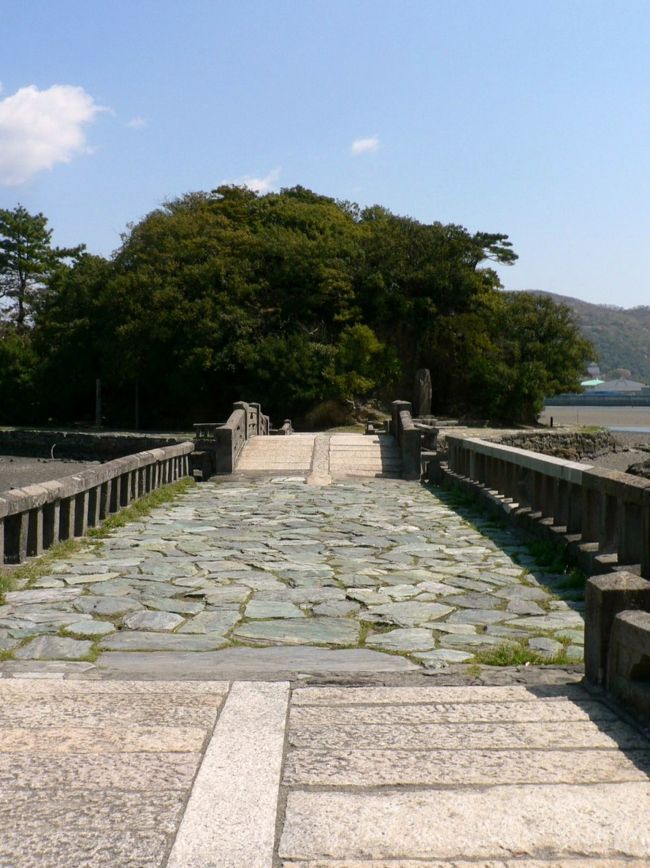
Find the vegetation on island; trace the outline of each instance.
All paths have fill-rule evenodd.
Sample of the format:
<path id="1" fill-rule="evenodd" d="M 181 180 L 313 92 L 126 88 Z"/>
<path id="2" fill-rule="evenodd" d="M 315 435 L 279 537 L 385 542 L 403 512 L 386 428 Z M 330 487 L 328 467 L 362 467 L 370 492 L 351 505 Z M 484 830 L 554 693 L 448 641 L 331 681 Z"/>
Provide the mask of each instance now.
<path id="1" fill-rule="evenodd" d="M 644 305 L 628 308 L 607 304 L 595 304 L 575 298 L 549 293 L 538 292 L 537 294 L 549 297 L 555 302 L 569 307 L 575 314 L 582 333 L 594 346 L 601 370 L 601 375 L 605 380 L 623 378 L 650 383 L 650 306 Z"/>
<path id="2" fill-rule="evenodd" d="M 20 208 L 0 211 L 0 365 L 0 403 L 3 424 L 67 424 L 93 421 L 96 377 L 101 380 L 104 421 L 111 426 L 132 426 L 135 393 L 143 427 L 175 427 L 222 418 L 235 399 L 260 400 L 273 418 L 299 417 L 326 401 L 354 403 L 372 398 L 383 400 L 410 395 L 415 370 L 426 366 L 432 372 L 434 413 L 463 414 L 503 421 L 533 421 L 546 395 L 576 389 L 593 348 L 581 336 L 573 312 L 546 297 L 502 291 L 492 263 L 513 264 L 517 257 L 506 234 L 469 231 L 454 224 L 425 224 L 375 205 L 366 209 L 297 187 L 262 196 L 237 186 L 223 186 L 210 193 L 190 193 L 167 203 L 127 229 L 119 249 L 109 259 L 89 254 L 81 247 L 65 250 L 52 247 L 46 219 Z"/>

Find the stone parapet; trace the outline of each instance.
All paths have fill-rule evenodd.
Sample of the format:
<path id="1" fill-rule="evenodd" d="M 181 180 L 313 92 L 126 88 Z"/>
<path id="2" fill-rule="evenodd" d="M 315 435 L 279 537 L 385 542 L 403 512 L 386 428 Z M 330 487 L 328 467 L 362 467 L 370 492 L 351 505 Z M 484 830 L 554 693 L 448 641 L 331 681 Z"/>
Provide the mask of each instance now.
<path id="1" fill-rule="evenodd" d="M 570 554 L 588 574 L 605 572 L 610 569 L 626 567 L 650 579 L 650 481 L 624 473 L 597 468 L 585 463 L 570 461 L 472 437 L 446 435 L 448 459 L 442 466 L 442 476 L 462 482 L 465 487 L 485 494 L 489 501 L 532 531 L 561 540 L 570 545 Z"/>
<path id="2" fill-rule="evenodd" d="M 161 448 L 157 448 L 116 459 L 73 475 L 40 484 L 4 492 L 0 500 L 0 563 L 14 564 L 23 562 L 28 556 L 37 556 L 45 549 L 59 541 L 84 535 L 89 527 L 98 526 L 108 516 L 155 489 L 189 475 L 189 456 L 194 450 L 194 443 L 186 442 Z"/>
<path id="3" fill-rule="evenodd" d="M 412 406 L 410 402 L 397 400 L 392 402 L 391 432 L 400 447 L 402 462 L 402 475 L 404 479 L 421 479 L 421 433 L 414 423 L 412 415 Z"/>
<path id="4" fill-rule="evenodd" d="M 249 403 L 241 401 L 234 404 L 232 412 L 225 423 L 198 423 L 194 425 L 196 441 L 196 446 L 192 464 L 193 476 L 204 481 L 214 474 L 229 474 L 234 472 L 245 443 L 254 436 L 267 436 L 271 434 L 292 434 L 293 430 L 290 420 L 285 420 L 279 432 L 271 429 L 269 416 L 263 414 L 259 403 Z"/>

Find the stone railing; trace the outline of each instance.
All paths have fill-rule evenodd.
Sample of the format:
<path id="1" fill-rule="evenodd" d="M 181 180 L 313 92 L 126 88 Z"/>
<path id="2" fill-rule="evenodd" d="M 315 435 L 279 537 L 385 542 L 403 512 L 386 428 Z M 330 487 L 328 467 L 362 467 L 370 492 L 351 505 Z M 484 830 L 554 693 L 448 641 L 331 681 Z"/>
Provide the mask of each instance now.
<path id="1" fill-rule="evenodd" d="M 595 467 L 474 438 L 447 435 L 448 461 L 442 464 L 442 475 L 469 489 L 482 494 L 487 503 L 498 508 L 534 532 L 542 532 L 568 544 L 568 552 L 588 574 L 601 573 L 615 568 L 634 567 L 643 577 L 650 577 L 650 481 L 627 474 Z"/>
<path id="2" fill-rule="evenodd" d="M 294 434 L 291 419 L 285 419 L 283 425 L 278 429 L 270 428 L 267 433 L 271 435 L 278 436 L 284 436 Z"/>
<path id="3" fill-rule="evenodd" d="M 588 683 L 600 687 L 643 714 L 646 718 L 650 718 L 650 581 L 625 571 L 594 577 L 588 580 L 586 590 L 585 665 L 585 676 Z"/>
<path id="4" fill-rule="evenodd" d="M 4 492 L 0 496 L 0 563 L 16 564 L 24 561 L 27 557 L 40 555 L 47 548 L 60 541 L 85 535 L 89 527 L 97 527 L 109 515 L 117 512 L 139 498 L 155 489 L 189 475 L 189 457 L 194 449 L 194 443 L 188 442 L 142 452 L 114 460 L 71 476 Z"/>
<path id="5" fill-rule="evenodd" d="M 414 422 L 412 415 L 412 406 L 410 402 L 397 400 L 392 402 L 391 433 L 397 441 L 400 448 L 402 463 L 402 476 L 406 479 L 421 479 L 421 434 Z"/>
<path id="6" fill-rule="evenodd" d="M 448 435 L 448 462 L 440 465 L 443 478 L 480 497 L 486 505 L 503 513 L 528 530 L 564 542 L 568 556 L 574 558 L 591 576 L 586 585 L 585 644 L 585 676 L 588 683 L 604 690 L 650 718 L 650 539 L 650 481 L 633 476 L 474 438 Z"/>
<path id="7" fill-rule="evenodd" d="M 292 434 L 291 421 L 287 419 L 279 432 L 271 430 L 269 417 L 263 414 L 259 403 L 236 402 L 233 406 L 233 411 L 225 423 L 198 423 L 194 425 L 196 441 L 196 447 L 192 462 L 192 471 L 194 476 L 203 480 L 207 479 L 214 474 L 228 474 L 234 472 L 242 450 L 247 440 L 254 436 L 265 436 L 273 433 Z"/>

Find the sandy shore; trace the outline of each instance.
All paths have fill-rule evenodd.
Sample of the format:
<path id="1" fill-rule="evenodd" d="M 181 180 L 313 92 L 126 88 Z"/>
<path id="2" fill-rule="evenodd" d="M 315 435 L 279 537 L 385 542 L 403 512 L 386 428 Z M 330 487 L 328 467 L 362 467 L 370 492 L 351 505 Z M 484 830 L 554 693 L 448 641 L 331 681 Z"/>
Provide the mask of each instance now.
<path id="1" fill-rule="evenodd" d="M 650 407 L 607 407 L 567 405 L 568 406 L 553 406 L 545 407 L 538 420 L 543 424 L 548 425 L 552 417 L 554 421 L 554 426 L 596 426 L 608 428 L 646 428 L 650 434 Z"/>
<path id="2" fill-rule="evenodd" d="M 0 455 L 0 492 L 27 485 L 51 480 L 74 474 L 99 462 L 82 462 L 62 460 L 56 460 L 18 456 Z"/>

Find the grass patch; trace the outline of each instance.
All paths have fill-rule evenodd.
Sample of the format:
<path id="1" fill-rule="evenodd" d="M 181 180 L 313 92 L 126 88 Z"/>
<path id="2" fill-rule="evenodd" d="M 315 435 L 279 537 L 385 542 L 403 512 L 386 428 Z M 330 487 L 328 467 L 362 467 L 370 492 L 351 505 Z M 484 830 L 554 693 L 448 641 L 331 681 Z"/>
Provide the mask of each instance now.
<path id="1" fill-rule="evenodd" d="M 0 601 L 3 594 L 15 588 L 18 583 L 28 588 L 32 586 L 38 578 L 47 574 L 52 564 L 79 551 L 84 543 L 84 539 L 70 539 L 60 542 L 51 547 L 38 558 L 31 560 L 24 564 L 11 568 L 1 568 L 0 573 Z"/>
<path id="2" fill-rule="evenodd" d="M 563 547 L 547 541 L 535 540 L 528 543 L 526 547 L 529 553 L 539 565 L 549 572 L 558 573 L 564 573 L 567 568 L 567 564 Z"/>
<path id="3" fill-rule="evenodd" d="M 523 644 L 505 643 L 494 648 L 479 652 L 475 656 L 477 663 L 492 666 L 496 666 L 539 665 L 556 665 L 567 664 L 572 662 L 566 658 L 565 649 L 552 657 L 545 656 L 534 651 Z"/>
<path id="4" fill-rule="evenodd" d="M 106 537 L 114 530 L 141 519 L 150 514 L 153 509 L 171 502 L 197 484 L 195 480 L 190 478 L 186 478 L 160 488 L 146 495 L 120 511 L 108 517 L 100 527 L 88 529 L 88 537 L 97 539 Z"/>
<path id="5" fill-rule="evenodd" d="M 10 650 L 0 650 L 0 662 L 5 662 L 14 659 L 14 651 Z"/>

